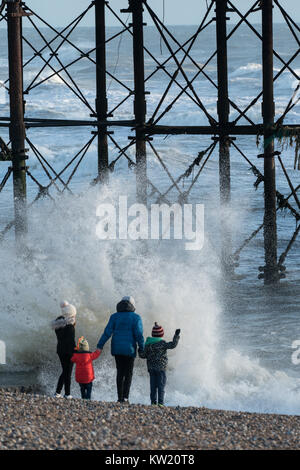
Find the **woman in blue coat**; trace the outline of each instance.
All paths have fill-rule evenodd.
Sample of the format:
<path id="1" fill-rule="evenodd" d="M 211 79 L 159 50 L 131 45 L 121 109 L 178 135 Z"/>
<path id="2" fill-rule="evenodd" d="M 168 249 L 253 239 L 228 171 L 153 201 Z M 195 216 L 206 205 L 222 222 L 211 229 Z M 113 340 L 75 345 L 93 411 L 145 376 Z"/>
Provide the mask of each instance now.
<path id="1" fill-rule="evenodd" d="M 101 351 L 108 340 L 112 335 L 111 346 L 111 354 L 115 357 L 117 372 L 117 382 L 118 402 L 128 402 L 129 393 L 132 379 L 134 360 L 136 356 L 137 344 L 140 350 L 144 349 L 143 327 L 141 317 L 135 313 L 135 302 L 132 296 L 125 296 L 117 305 L 117 312 L 112 314 L 106 327 L 98 343 L 97 348 Z"/>

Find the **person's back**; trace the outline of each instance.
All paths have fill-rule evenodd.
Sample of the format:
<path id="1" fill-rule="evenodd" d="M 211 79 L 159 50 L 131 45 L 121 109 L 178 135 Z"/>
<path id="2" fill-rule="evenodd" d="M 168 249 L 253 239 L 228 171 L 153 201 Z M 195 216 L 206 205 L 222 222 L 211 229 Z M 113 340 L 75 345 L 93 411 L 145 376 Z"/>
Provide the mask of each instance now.
<path id="1" fill-rule="evenodd" d="M 140 330 L 140 319 L 139 315 L 131 311 L 129 312 L 121 310 L 113 314 L 111 318 L 113 330 L 112 340 L 111 345 L 111 350 L 113 355 L 124 355 L 132 357 L 136 357 L 136 343 L 139 338 Z"/>
<path id="2" fill-rule="evenodd" d="M 135 306 L 128 300 L 122 299 L 117 305 L 117 313 L 112 314 L 102 336 L 99 341 L 97 347 L 98 349 L 102 350 L 108 339 L 112 336 L 111 347 L 111 354 L 115 356 L 118 355 L 122 355 L 132 357 L 136 357 L 137 342 L 140 349 L 143 349 L 144 344 L 143 329 L 141 318 L 135 311 Z"/>
<path id="3" fill-rule="evenodd" d="M 53 327 L 57 338 L 57 354 L 61 355 L 62 354 L 72 354 L 74 350 L 75 344 L 75 329 L 74 324 L 69 324 L 67 320 L 63 316 L 59 316 L 53 323 Z"/>
<path id="4" fill-rule="evenodd" d="M 145 345 L 144 353 L 140 353 L 140 357 L 145 357 L 147 360 L 147 366 L 148 370 L 166 370 L 168 362 L 167 350 L 177 346 L 175 345 L 174 341 L 168 343 L 164 340 L 157 338 L 148 337 L 146 340 Z"/>
<path id="5" fill-rule="evenodd" d="M 100 352 L 101 351 L 97 350 L 93 352 L 87 351 L 75 351 L 71 359 L 72 362 L 76 364 L 75 378 L 78 383 L 82 383 L 86 384 L 89 383 L 95 379 L 95 377 L 93 365 L 93 361 L 100 356 Z"/>

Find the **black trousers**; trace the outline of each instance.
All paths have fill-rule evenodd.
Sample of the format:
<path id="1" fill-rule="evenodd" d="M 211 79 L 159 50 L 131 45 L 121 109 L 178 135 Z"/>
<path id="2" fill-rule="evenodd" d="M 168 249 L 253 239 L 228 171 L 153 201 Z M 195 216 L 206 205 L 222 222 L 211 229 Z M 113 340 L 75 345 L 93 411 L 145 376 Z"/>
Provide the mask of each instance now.
<path id="1" fill-rule="evenodd" d="M 71 359 L 72 355 L 66 354 L 58 354 L 61 364 L 62 368 L 62 372 L 59 378 L 57 386 L 56 393 L 61 393 L 63 387 L 64 385 L 65 391 L 65 395 L 70 395 L 71 380 L 71 376 L 73 367 L 73 362 L 72 364 Z"/>
<path id="2" fill-rule="evenodd" d="M 120 355 L 116 355 L 115 358 L 117 370 L 117 383 L 118 401 L 123 401 L 124 399 L 128 399 L 129 395 L 132 378 L 134 363 L 134 357 L 124 356 Z"/>
<path id="3" fill-rule="evenodd" d="M 91 395 L 92 391 L 93 382 L 89 382 L 91 383 L 83 384 L 80 383 L 81 395 L 82 399 L 91 399 Z"/>

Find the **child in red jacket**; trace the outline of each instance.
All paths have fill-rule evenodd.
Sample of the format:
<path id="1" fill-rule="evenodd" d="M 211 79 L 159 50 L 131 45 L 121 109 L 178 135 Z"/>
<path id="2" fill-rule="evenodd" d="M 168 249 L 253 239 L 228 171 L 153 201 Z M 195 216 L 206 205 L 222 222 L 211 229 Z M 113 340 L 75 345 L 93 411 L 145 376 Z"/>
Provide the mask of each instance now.
<path id="1" fill-rule="evenodd" d="M 84 399 L 91 399 L 91 396 L 93 381 L 95 378 L 93 364 L 93 360 L 97 359 L 100 355 L 100 350 L 98 349 L 94 352 L 89 352 L 89 345 L 87 341 L 84 337 L 79 338 L 76 350 L 71 359 L 72 362 L 76 364 L 75 379 L 79 383 L 81 391 L 81 397 Z"/>

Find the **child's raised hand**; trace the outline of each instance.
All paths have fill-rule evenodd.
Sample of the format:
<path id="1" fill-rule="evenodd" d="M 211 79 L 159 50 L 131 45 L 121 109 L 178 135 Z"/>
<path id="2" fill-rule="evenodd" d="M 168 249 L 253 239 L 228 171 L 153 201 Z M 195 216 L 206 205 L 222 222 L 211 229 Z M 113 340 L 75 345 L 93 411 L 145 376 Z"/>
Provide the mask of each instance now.
<path id="1" fill-rule="evenodd" d="M 176 329 L 175 334 L 177 336 L 179 336 L 181 330 L 180 329 Z"/>

